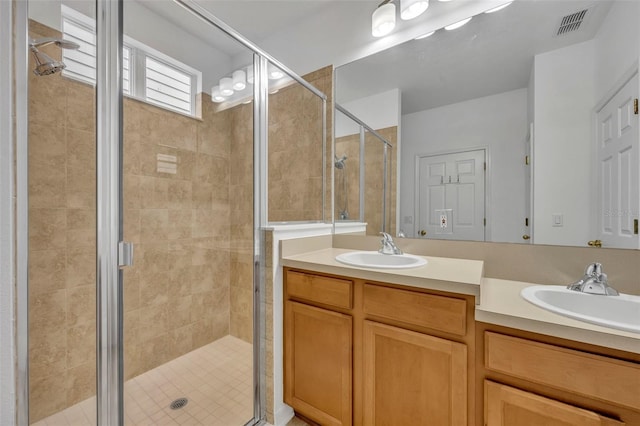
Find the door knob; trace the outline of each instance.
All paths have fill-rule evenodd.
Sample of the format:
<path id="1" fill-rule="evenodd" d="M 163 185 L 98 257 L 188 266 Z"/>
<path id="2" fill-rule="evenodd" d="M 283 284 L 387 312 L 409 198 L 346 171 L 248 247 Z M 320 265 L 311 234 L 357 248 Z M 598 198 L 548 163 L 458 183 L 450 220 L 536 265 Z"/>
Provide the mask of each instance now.
<path id="1" fill-rule="evenodd" d="M 588 246 L 592 247 L 596 247 L 598 248 L 602 247 L 602 241 L 600 240 L 590 240 L 592 241 L 588 241 Z"/>
<path id="2" fill-rule="evenodd" d="M 421 236 L 424 236 L 428 233 L 424 230 L 421 230 L 420 233 Z"/>
<path id="3" fill-rule="evenodd" d="M 521 237 L 525 240 L 529 240 L 530 238 L 530 236 L 526 234 Z"/>

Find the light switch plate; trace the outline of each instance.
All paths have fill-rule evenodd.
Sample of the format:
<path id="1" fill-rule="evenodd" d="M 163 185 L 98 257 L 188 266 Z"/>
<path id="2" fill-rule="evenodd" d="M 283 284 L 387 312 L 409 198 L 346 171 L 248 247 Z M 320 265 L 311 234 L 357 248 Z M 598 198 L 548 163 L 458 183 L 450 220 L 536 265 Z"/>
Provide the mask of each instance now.
<path id="1" fill-rule="evenodd" d="M 557 214 L 552 214 L 552 226 L 555 227 L 563 227 L 563 221 L 564 223 L 563 214 L 561 213 L 555 213 Z"/>

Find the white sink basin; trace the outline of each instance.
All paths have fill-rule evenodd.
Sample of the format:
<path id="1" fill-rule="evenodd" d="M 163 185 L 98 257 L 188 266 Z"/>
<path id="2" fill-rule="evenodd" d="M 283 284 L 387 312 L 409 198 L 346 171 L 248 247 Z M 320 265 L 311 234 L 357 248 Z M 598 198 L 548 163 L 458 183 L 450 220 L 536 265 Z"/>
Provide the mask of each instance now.
<path id="1" fill-rule="evenodd" d="M 571 318 L 607 327 L 633 332 L 640 333 L 640 296 L 621 294 L 617 296 L 609 296 L 593 295 L 569 290 L 564 286 L 553 286 L 541 285 L 528 287 L 521 291 L 521 296 L 531 303 L 545 309 Z"/>
<path id="2" fill-rule="evenodd" d="M 421 257 L 408 254 L 398 255 L 390 255 L 382 254 L 376 251 L 358 251 L 340 254 L 336 257 L 336 261 L 352 266 L 367 268 L 390 269 L 405 269 L 419 267 L 427 264 L 427 260 Z"/>

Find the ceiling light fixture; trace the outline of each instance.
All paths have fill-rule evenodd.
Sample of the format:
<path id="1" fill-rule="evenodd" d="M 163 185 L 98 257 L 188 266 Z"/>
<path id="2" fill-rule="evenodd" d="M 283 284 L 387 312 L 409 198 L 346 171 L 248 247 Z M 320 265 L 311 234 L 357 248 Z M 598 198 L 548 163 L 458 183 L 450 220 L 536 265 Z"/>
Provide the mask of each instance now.
<path id="1" fill-rule="evenodd" d="M 427 10 L 429 5 L 429 0 L 400 0 L 401 16 L 401 20 L 410 20 L 415 18 L 419 16 Z"/>
<path id="2" fill-rule="evenodd" d="M 245 90 L 246 86 L 246 73 L 242 70 L 237 70 L 233 72 L 232 77 L 233 89 L 237 91 Z"/>
<path id="3" fill-rule="evenodd" d="M 395 28 L 396 20 L 396 5 L 386 0 L 372 13 L 372 35 L 375 37 L 381 37 L 387 35 Z"/>
<path id="4" fill-rule="evenodd" d="M 213 102 L 218 103 L 222 102 L 226 100 L 226 98 L 221 94 L 219 86 L 214 86 L 212 89 L 211 93 L 211 97 Z"/>
<path id="5" fill-rule="evenodd" d="M 452 24 L 444 27 L 447 30 L 454 30 L 459 28 L 463 26 L 469 22 L 472 18 L 473 17 L 469 17 L 467 18 Z"/>
<path id="6" fill-rule="evenodd" d="M 220 79 L 220 92 L 222 96 L 229 96 L 233 95 L 234 92 L 233 87 L 233 82 L 232 78 L 228 77 L 223 77 L 225 78 Z"/>
<path id="7" fill-rule="evenodd" d="M 484 12 L 488 14 L 496 12 L 503 9 L 507 7 L 513 3 L 513 1 L 511 1 L 509 2 L 504 4 L 488 10 Z"/>
<path id="8" fill-rule="evenodd" d="M 284 75 L 283 71 L 282 71 L 274 65 L 269 63 L 268 68 L 268 78 L 274 80 L 282 78 Z"/>
<path id="9" fill-rule="evenodd" d="M 418 40 L 426 38 L 434 34 L 435 32 L 436 31 L 432 31 L 425 34 L 421 35 L 417 37 L 415 37 L 415 40 Z"/>

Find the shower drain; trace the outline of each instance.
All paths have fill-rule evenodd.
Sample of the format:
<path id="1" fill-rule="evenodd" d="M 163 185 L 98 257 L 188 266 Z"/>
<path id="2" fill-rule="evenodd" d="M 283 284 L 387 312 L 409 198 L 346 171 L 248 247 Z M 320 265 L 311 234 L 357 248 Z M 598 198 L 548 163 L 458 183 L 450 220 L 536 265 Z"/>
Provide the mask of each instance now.
<path id="1" fill-rule="evenodd" d="M 187 405 L 188 401 L 188 399 L 186 398 L 181 398 L 174 400 L 169 407 L 173 410 L 181 409 L 182 408 Z"/>

